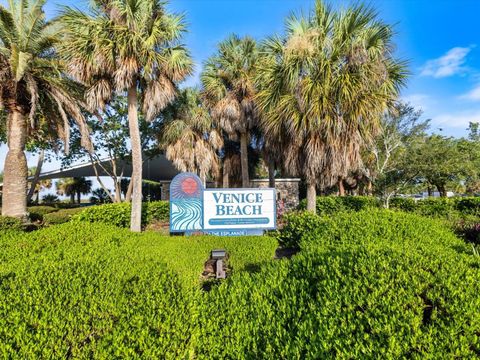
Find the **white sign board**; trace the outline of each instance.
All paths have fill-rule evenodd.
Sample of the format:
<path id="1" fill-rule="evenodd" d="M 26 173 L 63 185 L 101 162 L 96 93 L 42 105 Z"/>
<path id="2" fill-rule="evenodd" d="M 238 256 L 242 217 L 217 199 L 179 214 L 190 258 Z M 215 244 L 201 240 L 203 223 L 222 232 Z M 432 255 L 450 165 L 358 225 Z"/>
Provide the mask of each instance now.
<path id="1" fill-rule="evenodd" d="M 276 229 L 276 198 L 275 189 L 205 189 L 203 193 L 203 226 L 205 230 L 244 229 Z"/>

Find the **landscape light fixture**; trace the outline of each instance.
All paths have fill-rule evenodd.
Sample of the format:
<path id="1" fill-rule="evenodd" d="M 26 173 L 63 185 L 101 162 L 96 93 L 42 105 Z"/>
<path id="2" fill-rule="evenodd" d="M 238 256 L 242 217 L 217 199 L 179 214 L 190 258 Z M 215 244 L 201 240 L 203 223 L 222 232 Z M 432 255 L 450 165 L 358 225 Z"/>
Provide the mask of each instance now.
<path id="1" fill-rule="evenodd" d="M 224 279 L 226 278 L 226 274 L 224 268 L 224 261 L 226 258 L 227 254 L 226 250 L 222 249 L 215 249 L 211 251 L 211 255 L 210 259 L 215 261 L 216 279 Z"/>

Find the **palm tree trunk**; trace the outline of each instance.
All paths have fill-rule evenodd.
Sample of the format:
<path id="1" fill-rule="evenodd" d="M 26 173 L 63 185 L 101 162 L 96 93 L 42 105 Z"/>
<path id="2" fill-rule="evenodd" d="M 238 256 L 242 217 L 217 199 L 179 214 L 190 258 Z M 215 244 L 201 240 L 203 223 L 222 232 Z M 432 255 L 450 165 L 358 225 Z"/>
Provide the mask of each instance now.
<path id="1" fill-rule="evenodd" d="M 128 116 L 129 128 L 132 152 L 132 196 L 131 221 L 130 230 L 134 232 L 141 232 L 142 183 L 142 153 L 140 133 L 138 121 L 137 105 L 137 96 L 136 81 L 128 90 Z"/>
<path id="2" fill-rule="evenodd" d="M 223 188 L 228 188 L 229 186 L 230 167 L 230 158 L 226 156 L 225 155 L 223 166 L 223 185 L 222 183 Z"/>
<path id="3" fill-rule="evenodd" d="M 41 172 L 44 160 L 44 152 L 43 148 L 40 152 L 34 177 L 31 182 L 29 191 L 27 197 L 27 205 L 31 200 L 32 198 L 35 193 L 36 186 L 38 183 L 39 176 Z"/>
<path id="4" fill-rule="evenodd" d="M 338 181 L 339 196 L 345 196 L 345 189 L 343 181 L 344 180 L 340 178 Z"/>
<path id="5" fill-rule="evenodd" d="M 2 215 L 26 219 L 27 209 L 27 177 L 28 171 L 25 150 L 27 127 L 25 116 L 16 109 L 9 113 L 8 118 L 8 142 L 8 152 L 5 160 L 4 173 L 3 196 Z"/>
<path id="6" fill-rule="evenodd" d="M 271 188 L 275 188 L 275 165 L 274 161 L 270 160 L 268 163 L 268 169 L 269 183 L 269 187 Z"/>
<path id="7" fill-rule="evenodd" d="M 77 200 L 78 204 L 81 204 L 81 193 L 79 192 L 77 192 Z"/>
<path id="8" fill-rule="evenodd" d="M 248 134 L 246 133 L 242 133 L 240 139 L 240 148 L 241 162 L 242 184 L 242 188 L 246 188 L 250 187 L 248 163 Z"/>
<path id="9" fill-rule="evenodd" d="M 73 205 L 75 202 L 75 194 L 73 191 L 70 195 L 70 201 Z"/>
<path id="10" fill-rule="evenodd" d="M 316 213 L 316 186 L 314 182 L 310 182 L 308 183 L 307 184 L 307 211 L 311 212 Z"/>

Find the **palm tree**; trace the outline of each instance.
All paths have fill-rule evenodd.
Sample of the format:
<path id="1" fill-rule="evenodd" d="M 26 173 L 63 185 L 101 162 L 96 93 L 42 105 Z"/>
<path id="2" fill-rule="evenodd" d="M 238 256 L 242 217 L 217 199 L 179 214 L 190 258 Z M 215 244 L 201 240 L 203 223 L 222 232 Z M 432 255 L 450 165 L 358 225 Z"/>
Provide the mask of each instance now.
<path id="1" fill-rule="evenodd" d="M 75 202 L 75 195 L 77 198 L 77 203 L 80 204 L 81 202 L 81 195 L 90 193 L 92 186 L 92 181 L 87 179 L 84 177 L 74 177 L 72 178 L 67 178 L 59 180 L 56 184 L 57 194 L 65 196 L 70 196 L 71 200 L 71 204 Z"/>
<path id="2" fill-rule="evenodd" d="M 131 231 L 141 231 L 142 171 L 142 152 L 138 116 L 138 105 L 139 99 L 146 119 L 151 120 L 167 105 L 173 100 L 176 94 L 176 83 L 182 80 L 192 72 L 192 62 L 187 50 L 179 43 L 185 27 L 182 16 L 172 15 L 166 12 L 164 2 L 157 0 L 106 0 L 100 1 L 94 0 L 92 4 L 92 12 L 88 13 L 68 8 L 64 10 L 61 18 L 64 41 L 60 51 L 69 65 L 69 73 L 87 86 L 86 99 L 90 108 L 103 110 L 115 92 L 127 92 L 129 130 L 132 150 L 132 177 L 133 181 L 132 198 Z"/>
<path id="3" fill-rule="evenodd" d="M 81 194 L 85 195 L 90 193 L 92 188 L 92 181 L 87 179 L 84 177 L 75 178 L 74 179 L 74 190 L 76 194 L 77 198 L 77 203 L 81 205 Z"/>
<path id="4" fill-rule="evenodd" d="M 254 101 L 255 91 L 255 67 L 259 57 L 259 52 L 255 41 L 248 37 L 240 38 L 234 34 L 218 45 L 218 52 L 207 61 L 201 77 L 204 96 L 207 106 L 211 109 L 212 115 L 221 128 L 225 131 L 232 140 L 240 139 L 240 146 L 242 181 L 242 187 L 250 187 L 248 167 L 248 154 L 249 132 L 258 122 L 258 114 L 256 105 Z"/>
<path id="5" fill-rule="evenodd" d="M 380 114 L 397 96 L 406 75 L 405 64 L 393 58 L 392 32 L 390 27 L 378 20 L 373 10 L 359 5 L 334 14 L 322 1 L 317 1 L 313 12 L 308 16 L 293 16 L 287 20 L 285 36 L 268 38 L 263 45 L 266 54 L 259 65 L 257 82 L 261 88 L 256 99 L 262 111 L 262 127 L 268 138 L 281 138 L 285 146 L 284 166 L 291 172 L 304 177 L 307 184 L 307 209 L 315 213 L 316 186 L 327 187 L 342 183 L 349 173 L 361 166 L 361 150 L 378 130 Z"/>
<path id="6" fill-rule="evenodd" d="M 219 160 L 217 152 L 223 145 L 223 141 L 221 136 L 215 128 L 208 110 L 202 104 L 199 91 L 193 88 L 188 88 L 181 91 L 175 102 L 168 106 L 163 113 L 163 117 L 164 121 L 160 141 L 160 145 L 166 152 L 166 157 L 181 171 L 187 171 L 197 173 L 205 185 L 207 176 L 210 175 L 217 178 L 219 173 Z"/>
<path id="7" fill-rule="evenodd" d="M 75 190 L 75 182 L 73 178 L 63 178 L 65 179 L 61 179 L 56 182 L 56 186 L 57 194 L 63 196 L 68 196 L 70 197 L 70 201 L 72 204 L 74 203 L 76 191 Z"/>
<path id="8" fill-rule="evenodd" d="M 64 140 L 67 152 L 70 122 L 70 117 L 76 121 L 82 135 L 82 145 L 88 149 L 92 149 L 85 120 L 76 98 L 80 91 L 78 85 L 68 78 L 62 75 L 63 68 L 54 51 L 54 46 L 58 44 L 58 29 L 51 23 L 45 20 L 45 15 L 42 9 L 46 0 L 32 2 L 28 0 L 20 1 L 10 0 L 8 9 L 0 5 L 0 108 L 6 111 L 8 153 L 5 159 L 2 215 L 26 218 L 27 190 L 27 164 L 25 154 L 25 147 L 28 134 L 35 131 L 39 113 L 48 124 Z"/>

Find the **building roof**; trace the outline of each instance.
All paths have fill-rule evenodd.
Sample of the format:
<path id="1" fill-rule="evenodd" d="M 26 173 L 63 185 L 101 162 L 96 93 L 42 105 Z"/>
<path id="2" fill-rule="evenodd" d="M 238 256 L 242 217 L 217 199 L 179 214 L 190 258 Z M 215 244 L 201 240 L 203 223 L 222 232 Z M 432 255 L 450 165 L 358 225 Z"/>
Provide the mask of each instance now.
<path id="1" fill-rule="evenodd" d="M 170 180 L 180 172 L 174 167 L 172 162 L 167 159 L 164 155 L 159 155 L 151 159 L 145 159 L 143 166 L 143 179 L 147 180 L 160 181 Z M 72 177 L 92 177 L 96 176 L 92 163 L 88 162 L 82 164 L 41 173 L 39 179 L 52 179 Z M 117 174 L 123 173 L 122 177 L 131 177 L 132 171 L 132 166 L 127 160 L 117 160 Z M 102 167 L 109 169 L 111 168 L 111 158 L 103 159 L 97 167 L 99 176 L 109 176 L 108 173 L 103 170 Z"/>

